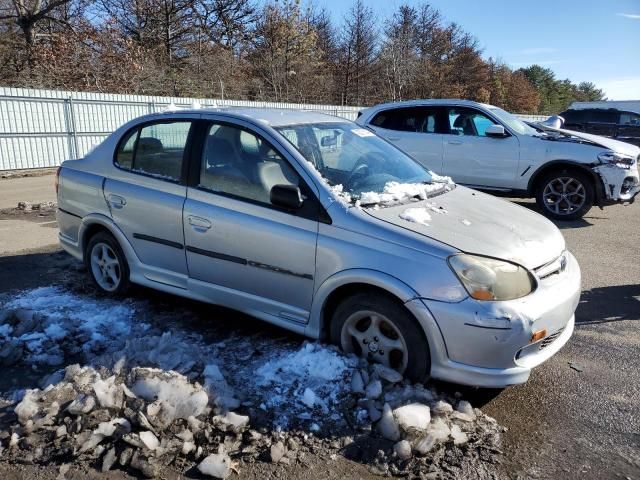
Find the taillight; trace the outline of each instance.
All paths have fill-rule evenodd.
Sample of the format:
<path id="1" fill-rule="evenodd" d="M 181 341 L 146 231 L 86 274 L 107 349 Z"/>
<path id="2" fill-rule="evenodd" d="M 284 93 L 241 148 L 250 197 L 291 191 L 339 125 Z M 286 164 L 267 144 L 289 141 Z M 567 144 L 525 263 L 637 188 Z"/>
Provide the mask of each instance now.
<path id="1" fill-rule="evenodd" d="M 55 181 L 55 187 L 56 195 L 58 195 L 59 187 L 59 179 L 62 167 L 58 167 L 56 172 Z"/>

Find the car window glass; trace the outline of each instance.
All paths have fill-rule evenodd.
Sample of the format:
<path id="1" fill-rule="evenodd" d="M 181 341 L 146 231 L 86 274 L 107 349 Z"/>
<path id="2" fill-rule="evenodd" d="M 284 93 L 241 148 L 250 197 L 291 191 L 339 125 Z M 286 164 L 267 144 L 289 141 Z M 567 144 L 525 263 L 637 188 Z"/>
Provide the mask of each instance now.
<path id="1" fill-rule="evenodd" d="M 383 111 L 374 116 L 371 122 L 372 125 L 387 129 L 399 131 L 419 133 L 436 133 L 436 110 L 423 107 L 409 107 L 407 108 L 400 108 Z"/>
<path id="2" fill-rule="evenodd" d="M 483 114 L 475 110 L 467 108 L 451 108 L 449 111 L 449 121 L 450 133 L 454 135 L 475 136 L 486 136 L 486 129 L 495 122 Z"/>
<path id="3" fill-rule="evenodd" d="M 165 180 L 180 181 L 184 154 L 191 125 L 190 121 L 177 121 L 148 124 L 139 129 L 134 130 L 128 139 L 122 142 L 116 158 L 117 166 L 139 173 Z"/>
<path id="4" fill-rule="evenodd" d="M 127 137 L 120 142 L 116 158 L 116 162 L 119 167 L 127 169 L 131 169 L 132 165 L 133 156 L 135 145 L 138 135 L 139 129 L 134 129 L 127 133 Z"/>
<path id="5" fill-rule="evenodd" d="M 640 125 L 640 115 L 634 113 L 628 112 L 622 112 L 620 115 L 620 124 L 623 125 Z"/>
<path id="6" fill-rule="evenodd" d="M 206 135 L 201 166 L 199 186 L 208 190 L 270 205 L 270 191 L 273 186 L 280 184 L 301 186 L 298 174 L 270 143 L 252 132 L 234 126 L 213 124 Z"/>

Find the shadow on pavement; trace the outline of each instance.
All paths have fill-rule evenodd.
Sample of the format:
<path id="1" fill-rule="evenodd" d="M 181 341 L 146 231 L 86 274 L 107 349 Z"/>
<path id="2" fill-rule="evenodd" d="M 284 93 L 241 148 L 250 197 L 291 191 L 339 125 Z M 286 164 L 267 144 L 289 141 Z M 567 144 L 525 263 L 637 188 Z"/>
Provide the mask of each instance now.
<path id="1" fill-rule="evenodd" d="M 631 285 L 611 286 L 591 289 L 583 292 L 576 313 L 576 325 L 584 325 L 605 323 L 626 320 L 640 320 L 640 284 Z"/>

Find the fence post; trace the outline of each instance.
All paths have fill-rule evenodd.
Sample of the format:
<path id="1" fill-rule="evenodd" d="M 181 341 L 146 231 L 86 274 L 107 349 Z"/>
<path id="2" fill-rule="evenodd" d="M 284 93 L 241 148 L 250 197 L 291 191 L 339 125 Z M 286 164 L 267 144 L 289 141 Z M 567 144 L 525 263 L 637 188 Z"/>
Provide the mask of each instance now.
<path id="1" fill-rule="evenodd" d="M 148 113 L 150 114 L 155 113 L 155 102 L 149 102 L 148 105 Z"/>
<path id="2" fill-rule="evenodd" d="M 66 132 L 68 137 L 68 144 L 69 152 L 71 159 L 78 159 L 78 147 L 74 116 L 73 106 L 71 97 L 64 100 L 64 112 Z"/>

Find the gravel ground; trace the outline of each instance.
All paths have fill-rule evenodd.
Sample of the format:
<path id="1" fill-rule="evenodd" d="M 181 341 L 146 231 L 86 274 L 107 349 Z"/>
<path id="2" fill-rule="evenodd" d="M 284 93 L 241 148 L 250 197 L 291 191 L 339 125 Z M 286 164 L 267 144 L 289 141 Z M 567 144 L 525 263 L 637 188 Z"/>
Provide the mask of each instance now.
<path id="1" fill-rule="evenodd" d="M 490 467 L 498 478 L 611 478 L 640 479 L 640 310 L 640 250 L 636 244 L 640 233 L 640 205 L 627 206 L 613 206 L 602 211 L 595 209 L 582 221 L 561 226 L 569 247 L 579 260 L 583 273 L 583 297 L 577 313 L 576 332 L 568 345 L 549 361 L 534 371 L 528 383 L 499 392 L 472 391 L 462 393 L 509 430 L 503 434 L 503 464 Z M 83 271 L 73 268 L 66 255 L 49 246 L 0 257 L 0 292 L 57 284 L 83 285 L 87 280 Z M 370 478 L 374 477 L 365 461 L 348 459 L 341 455 L 330 457 L 321 450 L 306 457 L 305 461 L 283 469 L 267 462 L 259 462 L 241 470 L 241 478 Z M 302 343 L 302 339 L 244 316 L 226 311 L 227 320 L 217 324 L 214 332 L 196 319 L 211 315 L 210 307 L 180 299 L 171 299 L 163 305 L 152 291 L 140 289 L 135 292 L 137 299 L 155 304 L 157 308 L 175 312 L 175 321 L 179 323 L 186 312 L 196 318 L 188 325 L 206 337 L 242 332 Z M 55 479 L 59 468 L 0 463 L 0 475 L 8 479 L 27 478 Z M 125 478 L 126 474 L 116 471 L 100 477 L 93 469 L 72 469 L 67 474 L 67 478 Z M 3 375 L 1 389 L 26 382 L 24 372 L 12 371 L 9 375 Z M 178 474 L 167 470 L 164 478 L 177 478 Z M 456 387 L 438 385 L 444 389 Z"/>

